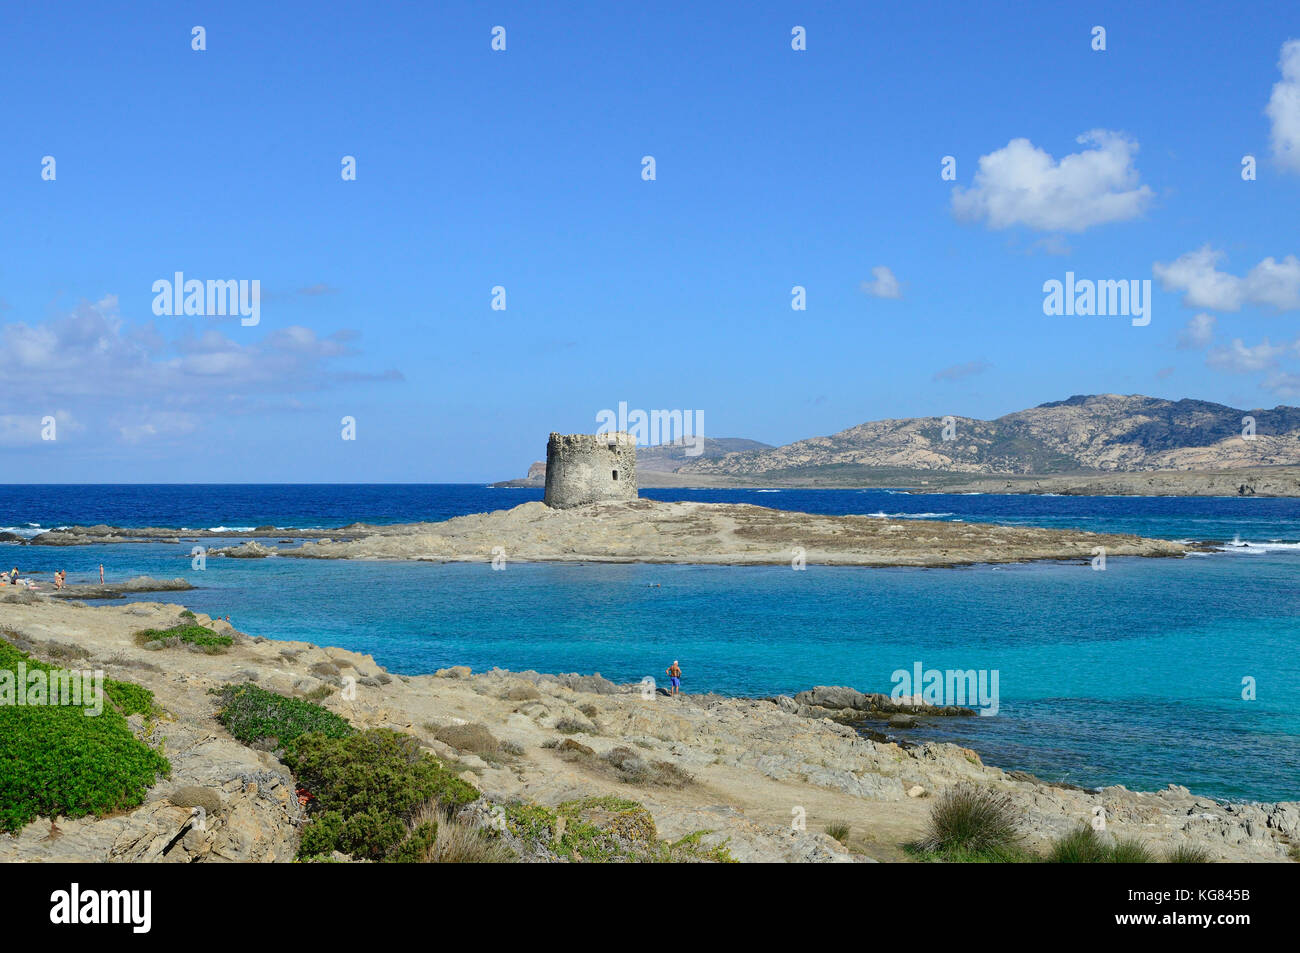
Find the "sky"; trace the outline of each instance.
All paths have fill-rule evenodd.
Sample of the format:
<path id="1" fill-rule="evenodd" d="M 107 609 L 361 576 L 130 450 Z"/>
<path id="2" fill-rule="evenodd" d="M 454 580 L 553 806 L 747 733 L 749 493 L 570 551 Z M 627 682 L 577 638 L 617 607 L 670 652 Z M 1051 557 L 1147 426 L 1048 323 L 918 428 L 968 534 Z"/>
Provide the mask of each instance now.
<path id="1" fill-rule="evenodd" d="M 554 432 L 593 432 L 604 409 L 694 411 L 705 435 L 785 443 L 892 416 L 993 416 L 1082 393 L 1130 393 L 1210 400 L 1249 410 L 1300 401 L 1300 6 L 1293 2 L 1231 3 L 371 3 L 171 3 L 6 5 L 0 25 L 0 482 L 473 482 L 521 476 Z M 1045 314 L 1046 282 L 1082 280 L 1151 282 L 1147 316 Z M 186 280 L 259 282 L 257 324 L 239 315 L 166 313 L 154 288 L 180 271 Z"/>

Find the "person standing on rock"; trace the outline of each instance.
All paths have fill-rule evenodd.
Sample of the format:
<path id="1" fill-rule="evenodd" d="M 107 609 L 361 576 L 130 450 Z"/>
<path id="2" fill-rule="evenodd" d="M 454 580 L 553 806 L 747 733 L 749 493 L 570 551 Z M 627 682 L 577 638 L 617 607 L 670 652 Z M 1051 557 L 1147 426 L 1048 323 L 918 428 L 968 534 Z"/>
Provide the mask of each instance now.
<path id="1" fill-rule="evenodd" d="M 666 671 L 670 679 L 670 696 L 676 696 L 680 694 L 680 686 L 682 671 L 678 663 L 676 659 Z"/>

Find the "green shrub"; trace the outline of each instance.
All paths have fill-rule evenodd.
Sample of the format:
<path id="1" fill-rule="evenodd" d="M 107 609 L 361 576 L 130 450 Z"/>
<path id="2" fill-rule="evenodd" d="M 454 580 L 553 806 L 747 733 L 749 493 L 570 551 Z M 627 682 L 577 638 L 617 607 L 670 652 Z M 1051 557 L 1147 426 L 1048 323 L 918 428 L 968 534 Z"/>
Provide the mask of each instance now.
<path id="1" fill-rule="evenodd" d="M 180 613 L 180 617 L 183 618 L 193 620 L 197 618 L 194 612 L 190 610 L 186 609 Z"/>
<path id="2" fill-rule="evenodd" d="M 502 863 L 515 861 L 515 855 L 494 832 L 448 817 L 440 805 L 428 803 L 417 810 L 408 825 L 411 831 L 410 836 L 398 847 L 395 859 L 400 862 L 435 863 Z"/>
<path id="3" fill-rule="evenodd" d="M 134 714 L 152 715 L 156 712 L 156 707 L 153 692 L 136 684 L 109 679 L 105 679 L 104 688 L 106 696 L 125 717 Z"/>
<path id="4" fill-rule="evenodd" d="M 1183 844 L 1165 853 L 1165 862 L 1175 864 L 1204 863 L 1212 863 L 1211 856 L 1207 849 L 1199 846 Z"/>
<path id="5" fill-rule="evenodd" d="M 309 809 L 312 816 L 304 828 L 300 856 L 311 856 L 337 850 L 355 857 L 379 861 L 410 860 L 421 855 L 423 846 L 403 843 L 415 835 L 427 841 L 428 832 L 411 831 L 409 823 L 418 809 L 432 802 L 449 812 L 480 797 L 476 789 L 453 774 L 441 762 L 422 751 L 416 738 L 389 729 L 373 729 L 336 738 L 319 733 L 302 735 L 287 748 L 284 759 L 302 786 L 313 796 Z"/>
<path id="6" fill-rule="evenodd" d="M 598 863 L 652 862 L 657 863 L 735 863 L 725 839 L 711 847 L 704 847 L 700 840 L 711 832 L 702 830 L 691 833 L 675 842 L 659 840 L 653 817 L 643 804 L 608 794 L 563 802 L 555 809 L 526 804 L 506 806 L 504 811 L 506 834 L 516 840 L 526 855 L 553 856 L 573 862 Z"/>
<path id="7" fill-rule="evenodd" d="M 947 790 L 937 800 L 931 810 L 927 835 L 919 846 L 924 851 L 940 854 L 951 853 L 967 856 L 990 855 L 990 859 L 1007 859 L 1015 851 L 1019 836 L 1016 811 L 1008 794 L 966 784 L 960 784 Z"/>
<path id="8" fill-rule="evenodd" d="M 191 623 L 176 625 L 164 630 L 148 629 L 135 633 L 134 640 L 137 645 L 155 641 L 164 642 L 173 640 L 194 645 L 214 653 L 233 644 L 233 636 L 221 634 L 201 625 Z"/>
<path id="9" fill-rule="evenodd" d="M 408 824 L 408 834 L 393 850 L 389 860 L 396 863 L 424 863 L 437 862 L 434 858 L 438 839 L 445 836 L 445 830 L 451 823 L 443 819 L 440 825 L 438 817 L 430 819 Z M 437 813 L 437 809 L 433 808 L 430 813 Z"/>
<path id="10" fill-rule="evenodd" d="M 225 685 L 217 692 L 221 706 L 216 717 L 236 739 L 247 745 L 271 739 L 277 747 L 286 747 L 302 735 L 315 732 L 334 739 L 346 736 L 355 731 L 347 720 L 323 707 L 301 699 L 291 698 L 251 684 Z"/>
<path id="11" fill-rule="evenodd" d="M 1088 826 L 1083 826 L 1063 836 L 1054 843 L 1046 858 L 1050 863 L 1101 863 L 1107 860 L 1108 848 L 1094 829 Z"/>
<path id="12" fill-rule="evenodd" d="M 1156 855 L 1142 842 L 1131 837 L 1118 837 L 1110 845 L 1092 827 L 1078 827 L 1054 843 L 1046 858 L 1048 863 L 1156 863 Z M 1199 852 L 1199 848 L 1178 848 L 1193 853 Z"/>
<path id="13" fill-rule="evenodd" d="M 637 861 L 643 859 L 643 853 L 626 840 L 581 818 L 578 802 L 565 802 L 557 811 L 536 805 L 509 806 L 505 810 L 507 831 L 527 844 L 537 844 L 565 859 L 575 862 L 599 863 Z"/>
<path id="14" fill-rule="evenodd" d="M 824 829 L 826 834 L 842 844 L 847 844 L 851 831 L 851 827 L 848 821 L 844 820 L 838 820 L 830 823 Z"/>
<path id="15" fill-rule="evenodd" d="M 1082 826 L 1058 839 L 1053 845 L 1045 859 L 1052 863 L 1157 863 L 1157 856 L 1140 841 L 1134 838 L 1118 838 L 1109 844 L 1090 826 Z M 1204 861 L 1208 859 L 1199 848 L 1183 847 L 1173 853 L 1184 851 L 1189 855 L 1200 854 Z M 1204 862 L 1200 861 L 1173 861 L 1170 854 L 1171 862 Z"/>
<path id="16" fill-rule="evenodd" d="M 1142 842 L 1134 838 L 1117 838 L 1107 851 L 1106 862 L 1113 863 L 1156 863 L 1156 856 Z"/>
<path id="17" fill-rule="evenodd" d="M 740 862 L 730 853 L 728 846 L 730 838 L 725 838 L 714 847 L 703 847 L 701 838 L 713 832 L 705 830 L 699 830 L 690 833 L 675 842 L 665 843 L 659 846 L 656 852 L 655 861 L 668 863 L 695 862 L 736 864 Z"/>
<path id="18" fill-rule="evenodd" d="M 63 705 L 18 706 L 0 703 L 0 831 L 17 831 L 37 817 L 101 815 L 138 806 L 157 779 L 171 772 L 166 758 L 136 738 L 126 720 L 126 715 L 154 711 L 153 693 L 136 685 L 105 679 L 104 706 L 99 716 L 88 717 L 82 708 Z M 0 638 L 0 672 L 14 673 L 0 678 L 16 681 L 19 662 L 29 671 L 59 671 L 28 656 Z"/>

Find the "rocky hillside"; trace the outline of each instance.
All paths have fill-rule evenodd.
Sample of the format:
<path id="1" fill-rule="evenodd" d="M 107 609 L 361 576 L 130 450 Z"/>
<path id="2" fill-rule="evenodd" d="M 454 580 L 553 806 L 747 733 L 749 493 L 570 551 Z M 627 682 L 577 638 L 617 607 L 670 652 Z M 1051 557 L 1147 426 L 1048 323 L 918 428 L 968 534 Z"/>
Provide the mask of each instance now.
<path id="1" fill-rule="evenodd" d="M 946 440 L 944 417 L 890 419 L 868 422 L 826 437 L 815 437 L 768 450 L 750 450 L 686 462 L 678 472 L 751 478 L 762 475 L 833 475 L 873 469 L 907 471 L 943 471 L 979 474 L 1037 474 L 1093 471 L 1198 470 L 1300 464 L 1300 408 L 1280 406 L 1270 410 L 1242 410 L 1210 402 L 1106 394 L 1074 397 L 987 420 L 953 416 Z M 1243 439 L 1243 417 L 1255 418 L 1255 439 Z"/>
<path id="2" fill-rule="evenodd" d="M 695 449 L 694 443 L 688 445 L 681 442 L 670 443 L 647 447 L 637 447 L 637 472 L 679 472 L 689 464 L 699 461 L 718 459 L 729 454 L 765 451 L 775 449 L 769 444 L 742 438 L 712 438 L 704 437 L 702 450 L 694 456 L 687 454 Z"/>

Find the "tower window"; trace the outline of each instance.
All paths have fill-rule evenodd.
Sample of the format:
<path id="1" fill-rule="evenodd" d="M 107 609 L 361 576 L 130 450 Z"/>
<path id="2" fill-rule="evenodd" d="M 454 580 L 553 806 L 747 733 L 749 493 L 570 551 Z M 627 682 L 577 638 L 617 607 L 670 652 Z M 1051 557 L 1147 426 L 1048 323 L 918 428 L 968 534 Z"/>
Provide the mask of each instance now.
<path id="1" fill-rule="evenodd" d="M 618 479 L 618 471 L 613 469 L 612 474 L 612 479 L 615 481 L 619 480 Z"/>

